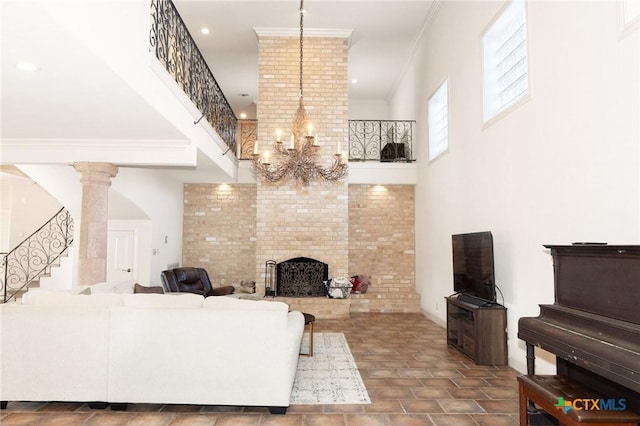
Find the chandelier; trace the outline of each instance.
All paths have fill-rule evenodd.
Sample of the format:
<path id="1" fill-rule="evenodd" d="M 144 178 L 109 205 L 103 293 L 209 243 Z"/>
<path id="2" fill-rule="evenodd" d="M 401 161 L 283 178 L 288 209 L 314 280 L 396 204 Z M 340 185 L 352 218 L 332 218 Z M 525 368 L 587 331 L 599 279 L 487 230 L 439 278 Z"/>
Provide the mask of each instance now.
<path id="1" fill-rule="evenodd" d="M 333 160 L 333 164 L 329 167 L 324 167 L 318 163 L 320 145 L 318 144 L 317 137 L 313 135 L 313 125 L 308 121 L 303 100 L 303 0 L 301 0 L 300 5 L 299 73 L 299 105 L 293 120 L 290 142 L 285 144 L 282 139 L 282 131 L 278 128 L 273 146 L 273 159 L 269 159 L 269 151 L 265 152 L 264 159 L 259 154 L 257 141 L 254 141 L 253 164 L 256 175 L 271 183 L 292 179 L 301 182 L 305 186 L 311 181 L 338 181 L 346 176 L 348 167 L 345 162 L 345 156 L 341 151 L 339 142 L 337 145 Z"/>

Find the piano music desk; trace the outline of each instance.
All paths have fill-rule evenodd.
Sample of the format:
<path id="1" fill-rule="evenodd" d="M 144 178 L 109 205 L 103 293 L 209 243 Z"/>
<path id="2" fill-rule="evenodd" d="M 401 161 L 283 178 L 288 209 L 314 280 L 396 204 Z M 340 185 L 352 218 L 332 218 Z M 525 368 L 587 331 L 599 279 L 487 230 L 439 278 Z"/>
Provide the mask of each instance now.
<path id="1" fill-rule="evenodd" d="M 566 412 L 558 406 L 559 398 L 564 398 L 565 402 L 580 399 L 609 399 L 604 395 L 600 395 L 589 389 L 565 377 L 550 375 L 524 375 L 518 377 L 519 387 L 520 413 L 520 426 L 528 425 L 527 409 L 528 401 L 531 401 L 544 411 L 559 421 L 561 425 L 574 426 L 587 424 L 591 426 L 636 426 L 640 420 L 640 415 L 628 410 L 595 410 L 571 409 Z"/>

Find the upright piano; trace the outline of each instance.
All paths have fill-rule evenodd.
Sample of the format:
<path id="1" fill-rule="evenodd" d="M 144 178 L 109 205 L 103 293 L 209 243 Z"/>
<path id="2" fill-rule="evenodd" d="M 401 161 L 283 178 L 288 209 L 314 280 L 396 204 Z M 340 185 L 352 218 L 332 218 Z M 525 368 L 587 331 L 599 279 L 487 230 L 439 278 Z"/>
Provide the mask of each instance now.
<path id="1" fill-rule="evenodd" d="M 591 243 L 569 245 L 546 245 L 553 257 L 555 304 L 540 305 L 540 316 L 520 318 L 518 324 L 518 337 L 526 342 L 528 374 L 535 374 L 535 358 L 534 347 L 539 347 L 555 355 L 558 375 L 567 377 L 610 398 L 626 398 L 628 408 L 640 414 L 640 245 L 611 245 Z"/>

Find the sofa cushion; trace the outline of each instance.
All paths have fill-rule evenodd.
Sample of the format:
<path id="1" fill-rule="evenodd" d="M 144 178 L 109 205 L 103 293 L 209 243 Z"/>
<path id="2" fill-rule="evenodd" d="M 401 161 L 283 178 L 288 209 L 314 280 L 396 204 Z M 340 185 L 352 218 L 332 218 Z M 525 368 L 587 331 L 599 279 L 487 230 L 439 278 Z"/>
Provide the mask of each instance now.
<path id="1" fill-rule="evenodd" d="M 72 294 L 56 292 L 49 292 L 51 293 L 40 294 L 30 299 L 27 304 L 39 306 L 56 306 L 63 307 L 82 306 L 105 307 L 123 306 L 122 294 L 113 293 L 105 293 L 93 295 L 76 294 Z"/>
<path id="2" fill-rule="evenodd" d="M 262 300 L 260 301 L 239 299 L 231 297 L 207 297 L 203 303 L 203 308 L 225 310 L 264 310 L 288 312 L 289 306 L 285 303 L 278 301 L 266 301 Z"/>
<path id="3" fill-rule="evenodd" d="M 134 288 L 134 294 L 141 293 L 149 293 L 164 294 L 164 289 L 160 286 L 143 286 L 137 283 L 135 283 Z"/>
<path id="4" fill-rule="evenodd" d="M 38 298 L 46 297 L 56 292 L 52 290 L 40 289 L 30 289 L 21 297 L 21 303 L 24 305 L 35 305 Z"/>
<path id="5" fill-rule="evenodd" d="M 145 309 L 152 308 L 171 308 L 182 309 L 201 308 L 204 300 L 204 296 L 190 293 L 168 293 L 164 294 L 146 293 L 136 293 L 138 294 L 123 295 L 124 305 L 126 307 L 139 308 Z"/>

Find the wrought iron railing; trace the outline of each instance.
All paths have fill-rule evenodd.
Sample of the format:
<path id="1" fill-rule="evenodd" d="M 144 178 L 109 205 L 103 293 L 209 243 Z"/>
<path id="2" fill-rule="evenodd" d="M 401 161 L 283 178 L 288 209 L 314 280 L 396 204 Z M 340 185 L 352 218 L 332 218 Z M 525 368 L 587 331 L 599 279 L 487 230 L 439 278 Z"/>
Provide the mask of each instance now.
<path id="1" fill-rule="evenodd" d="M 238 136 L 240 147 L 240 159 L 247 159 L 252 160 L 253 158 L 254 146 L 257 139 L 257 120 L 238 120 L 238 126 L 239 132 Z"/>
<path id="2" fill-rule="evenodd" d="M 407 162 L 415 161 L 412 144 L 413 140 L 413 127 L 416 121 L 410 120 L 349 120 L 349 161 L 371 161 L 392 162 L 396 161 Z"/>
<path id="3" fill-rule="evenodd" d="M 63 207 L 47 222 L 8 253 L 3 253 L 0 265 L 0 287 L 3 293 L 3 302 L 5 303 L 21 291 L 25 289 L 42 274 L 66 251 L 73 241 L 73 220 L 69 212 Z"/>
<path id="4" fill-rule="evenodd" d="M 411 162 L 416 160 L 413 154 L 413 126 L 416 121 L 406 120 L 349 120 L 349 161 L 373 161 L 390 162 L 394 161 Z M 256 139 L 257 129 L 257 120 L 241 120 L 240 123 L 246 123 L 246 129 L 241 125 L 240 143 L 241 149 L 240 159 L 252 159 L 253 147 Z"/>
<path id="5" fill-rule="evenodd" d="M 164 66 L 167 71 L 199 110 L 209 123 L 221 137 L 232 152 L 236 152 L 236 139 L 237 119 L 211 71 L 171 0 L 151 0 L 151 10 L 150 50 L 154 52 L 156 57 Z"/>

